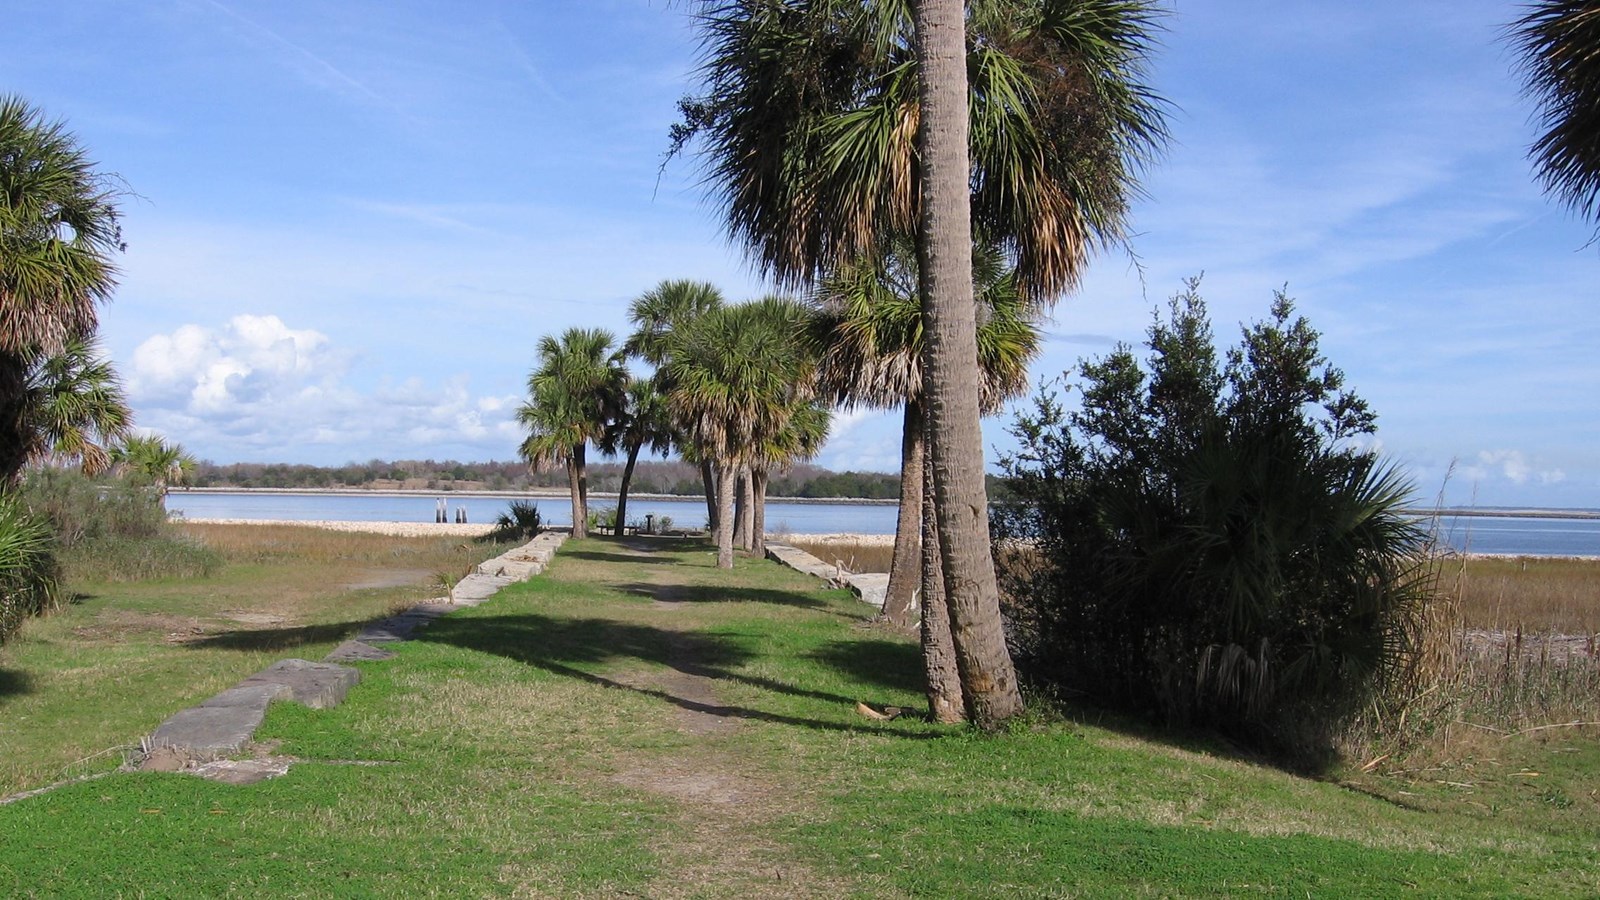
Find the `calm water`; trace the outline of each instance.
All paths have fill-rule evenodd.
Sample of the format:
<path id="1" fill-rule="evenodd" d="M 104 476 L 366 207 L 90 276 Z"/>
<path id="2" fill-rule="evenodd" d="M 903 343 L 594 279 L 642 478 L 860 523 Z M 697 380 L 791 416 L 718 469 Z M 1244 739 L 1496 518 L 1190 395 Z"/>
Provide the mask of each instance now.
<path id="1" fill-rule="evenodd" d="M 214 518 L 433 522 L 436 497 L 429 495 L 405 496 L 173 492 L 168 499 L 168 508 L 193 518 Z M 1440 527 L 1450 546 L 1471 552 L 1544 556 L 1600 556 L 1600 520 L 1474 516 L 1444 518 Z M 767 528 L 771 532 L 893 534 L 898 509 L 892 505 L 786 503 L 774 501 L 767 505 Z M 642 521 L 646 515 L 670 517 L 676 527 L 703 528 L 706 519 L 704 503 L 701 499 L 663 500 L 630 498 L 627 513 L 630 520 Z M 508 508 L 511 498 L 453 496 L 445 493 L 451 522 L 457 508 L 465 508 L 470 522 L 489 523 Z M 553 525 L 570 525 L 570 504 L 564 497 L 537 499 L 544 520 Z M 614 506 L 614 500 L 591 501 L 591 506 Z"/>

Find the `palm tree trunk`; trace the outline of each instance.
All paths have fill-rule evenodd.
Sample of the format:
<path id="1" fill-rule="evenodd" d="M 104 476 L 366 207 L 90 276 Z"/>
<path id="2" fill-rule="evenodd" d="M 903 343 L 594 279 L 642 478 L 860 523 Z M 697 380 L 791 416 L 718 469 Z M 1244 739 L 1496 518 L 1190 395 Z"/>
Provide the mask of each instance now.
<path id="1" fill-rule="evenodd" d="M 626 508 L 631 478 L 634 472 L 638 455 L 643 443 L 629 447 L 627 458 L 619 490 L 614 534 L 619 537 L 623 535 L 626 521 Z"/>
<path id="2" fill-rule="evenodd" d="M 936 722 L 948 724 L 964 721 L 966 717 L 958 665 L 952 640 L 944 581 L 944 568 L 936 533 L 937 526 L 932 499 L 933 486 L 931 469 L 925 469 L 924 477 L 913 491 L 925 500 L 917 505 L 921 509 L 919 528 L 923 532 L 919 541 L 919 571 L 923 602 L 921 636 L 930 718 Z"/>
<path id="3" fill-rule="evenodd" d="M 970 181 L 964 10 L 962 0 L 920 0 L 914 5 L 921 109 L 918 143 L 923 168 L 920 279 L 925 328 L 923 397 L 930 426 L 929 461 L 935 487 L 934 508 L 953 643 L 969 717 L 982 728 L 992 729 L 1022 711 L 1021 697 L 1005 640 L 989 541 L 978 396 L 978 364 L 971 265 Z"/>
<path id="4" fill-rule="evenodd" d="M 568 456 L 566 463 L 569 480 L 572 522 L 571 536 L 576 539 L 586 537 L 586 518 L 584 514 L 584 507 L 580 494 L 578 469 L 575 454 Z"/>
<path id="5" fill-rule="evenodd" d="M 924 485 L 924 418 L 919 400 L 909 400 L 904 408 L 902 446 L 902 467 L 900 483 L 900 504 L 889 581 L 882 610 L 884 619 L 901 628 L 912 626 L 918 615 L 918 594 L 922 581 L 921 571 Z"/>
<path id="6" fill-rule="evenodd" d="M 19 482 L 27 459 L 28 427 L 25 421 L 27 363 L 21 354 L 0 351 L 0 489 Z"/>
<path id="7" fill-rule="evenodd" d="M 735 526 L 734 542 L 740 550 L 749 551 L 751 547 L 751 538 L 753 507 L 754 505 L 750 466 L 740 467 L 738 478 L 738 489 L 736 497 Z"/>
<path id="8" fill-rule="evenodd" d="M 758 558 L 765 558 L 765 502 L 769 471 L 763 467 L 752 468 L 754 502 L 753 506 L 751 536 L 752 540 L 751 553 Z"/>
<path id="9" fill-rule="evenodd" d="M 700 465 L 702 481 L 707 505 L 707 528 L 715 534 L 719 529 L 719 511 L 717 499 L 717 484 L 712 462 L 702 454 Z"/>
<path id="10" fill-rule="evenodd" d="M 587 526 L 589 509 L 587 492 L 586 443 L 580 443 L 574 447 L 574 456 L 576 463 L 578 489 L 582 515 L 584 520 L 584 537 L 588 536 Z"/>
<path id="11" fill-rule="evenodd" d="M 719 463 L 716 474 L 718 518 L 719 526 L 715 530 L 717 549 L 717 564 L 719 568 L 728 569 L 733 568 L 733 515 L 732 508 L 737 466 Z"/>

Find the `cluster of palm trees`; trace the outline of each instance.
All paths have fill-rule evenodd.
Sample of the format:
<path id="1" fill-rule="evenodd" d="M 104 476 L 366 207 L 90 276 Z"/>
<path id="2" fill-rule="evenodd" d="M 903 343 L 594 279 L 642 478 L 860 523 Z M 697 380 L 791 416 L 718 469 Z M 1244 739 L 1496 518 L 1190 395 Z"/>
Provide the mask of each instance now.
<path id="1" fill-rule="evenodd" d="M 741 304 L 728 304 L 713 284 L 668 280 L 637 298 L 629 310 L 636 330 L 621 347 L 609 331 L 575 328 L 539 341 L 537 365 L 528 379 L 528 398 L 516 414 L 529 433 L 519 452 L 533 467 L 564 465 L 570 478 L 574 536 L 586 536 L 588 515 L 585 459 L 590 442 L 605 454 L 626 457 L 616 517 L 617 534 L 626 526 L 626 498 L 636 459 L 645 450 L 664 454 L 673 449 L 701 466 L 720 567 L 732 568 L 735 546 L 758 553 L 763 550 L 765 488 L 770 471 L 813 456 L 827 434 L 828 412 L 816 401 L 814 360 L 797 339 L 808 317 L 804 307 L 776 296 Z M 651 377 L 633 377 L 626 364 L 630 356 L 653 366 Z"/>

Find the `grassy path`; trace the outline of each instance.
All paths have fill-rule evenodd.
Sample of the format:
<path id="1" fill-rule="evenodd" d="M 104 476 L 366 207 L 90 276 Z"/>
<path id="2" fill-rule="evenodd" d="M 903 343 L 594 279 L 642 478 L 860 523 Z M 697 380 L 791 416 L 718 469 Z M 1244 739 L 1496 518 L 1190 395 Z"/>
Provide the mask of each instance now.
<path id="1" fill-rule="evenodd" d="M 243 789 L 154 772 L 113 776 L 0 808 L 0 895 L 77 896 L 997 896 L 1542 896 L 1594 894 L 1600 887 L 1595 841 L 1600 809 L 1589 789 L 1600 762 L 1593 746 L 1551 755 L 1534 787 L 1510 777 L 1473 795 L 1483 811 L 1434 784 L 1372 783 L 1366 793 L 1261 767 L 1195 744 L 1081 723 L 1037 723 L 994 738 L 907 718 L 880 724 L 858 716 L 855 702 L 919 706 L 916 645 L 865 625 L 866 606 L 765 561 L 741 560 L 733 573 L 716 570 L 705 546 L 680 540 L 569 541 L 547 574 L 434 624 L 387 662 L 363 664 L 364 680 L 336 710 L 275 706 L 258 736 L 299 761 L 287 776 Z M 1541 803 L 1535 791 L 1562 793 L 1567 803 Z"/>

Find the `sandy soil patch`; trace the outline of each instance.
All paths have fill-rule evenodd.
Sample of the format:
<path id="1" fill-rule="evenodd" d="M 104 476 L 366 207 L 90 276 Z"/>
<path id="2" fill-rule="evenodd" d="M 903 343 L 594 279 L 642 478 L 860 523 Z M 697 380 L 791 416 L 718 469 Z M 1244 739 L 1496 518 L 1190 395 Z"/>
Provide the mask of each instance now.
<path id="1" fill-rule="evenodd" d="M 312 527 L 335 531 L 372 533 L 395 536 L 412 537 L 450 536 L 455 537 L 480 537 L 494 530 L 495 525 L 484 523 L 457 524 L 453 523 L 384 522 L 318 520 L 272 520 L 224 518 L 187 518 L 182 521 L 199 524 L 244 525 L 268 525 Z"/>

